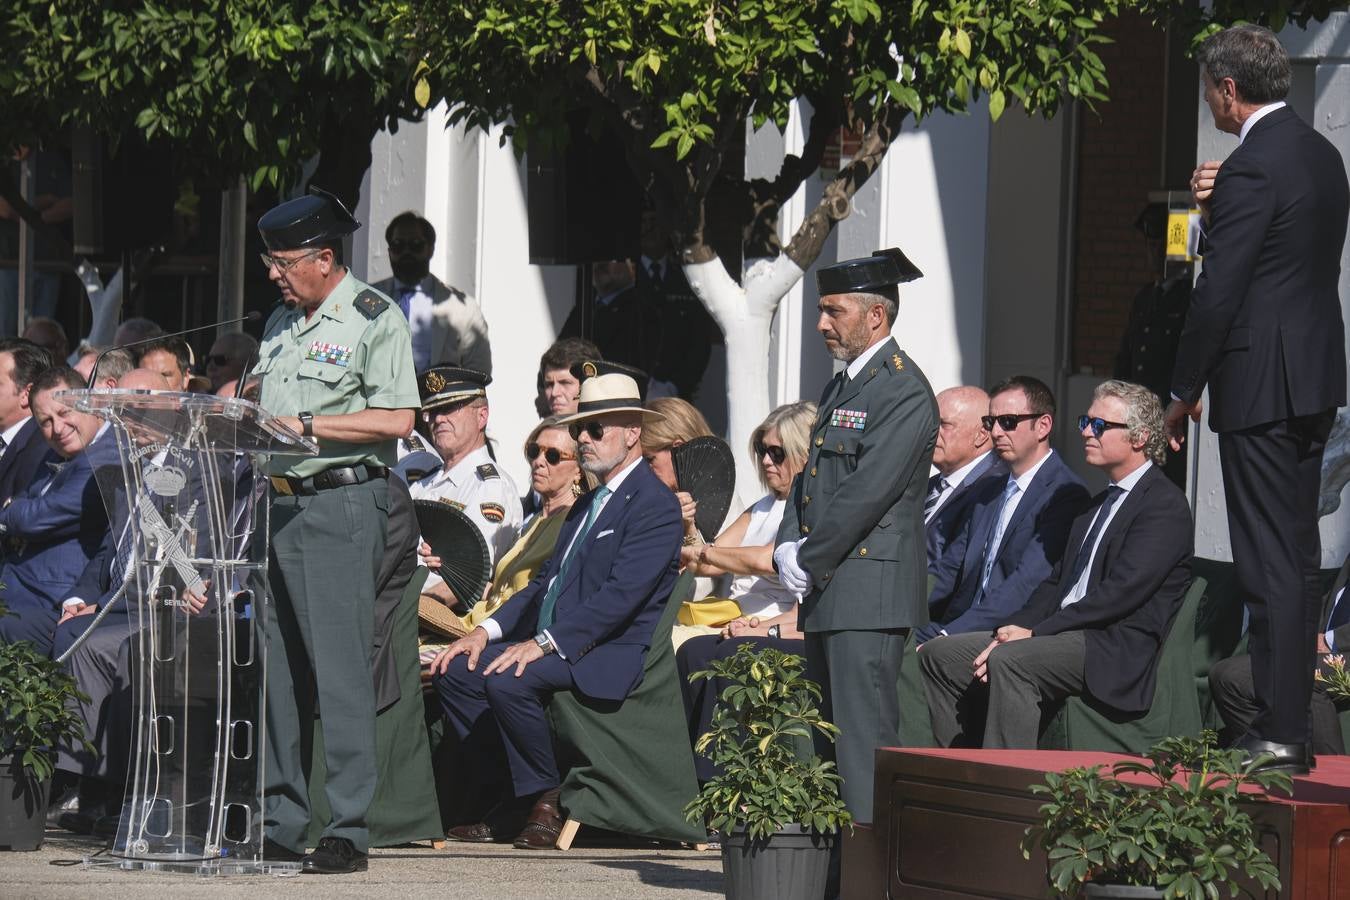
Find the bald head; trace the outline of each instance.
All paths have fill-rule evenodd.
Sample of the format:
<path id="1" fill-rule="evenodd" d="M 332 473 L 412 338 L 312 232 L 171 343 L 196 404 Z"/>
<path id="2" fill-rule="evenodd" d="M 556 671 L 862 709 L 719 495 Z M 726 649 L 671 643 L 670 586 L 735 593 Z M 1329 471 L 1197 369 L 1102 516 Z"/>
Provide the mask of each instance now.
<path id="1" fill-rule="evenodd" d="M 982 427 L 980 419 L 989 412 L 989 397 L 985 391 L 975 386 L 955 386 L 937 394 L 940 423 L 933 456 L 933 464 L 943 476 L 947 476 L 960 469 L 991 448 L 990 435 Z"/>
<path id="2" fill-rule="evenodd" d="M 118 389 L 133 390 L 150 390 L 165 391 L 173 389 L 163 374 L 147 369 L 135 368 L 120 377 L 117 383 Z"/>

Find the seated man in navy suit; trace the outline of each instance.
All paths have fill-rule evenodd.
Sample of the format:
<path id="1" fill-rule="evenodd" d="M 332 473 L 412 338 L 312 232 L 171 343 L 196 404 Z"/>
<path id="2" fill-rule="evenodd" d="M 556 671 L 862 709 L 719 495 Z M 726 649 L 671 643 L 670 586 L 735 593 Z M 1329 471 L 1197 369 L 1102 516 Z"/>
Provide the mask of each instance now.
<path id="1" fill-rule="evenodd" d="M 933 454 L 933 464 L 938 472 L 930 477 L 924 508 L 929 574 L 935 574 L 944 551 L 969 518 L 986 480 L 1006 479 L 1007 467 L 994 451 L 990 432 L 984 429 L 981 420 L 988 413 L 989 397 L 980 387 L 964 385 L 945 389 L 936 396 L 939 414 L 939 427 Z"/>
<path id="2" fill-rule="evenodd" d="M 537 576 L 481 625 L 441 653 L 432 663 L 433 681 L 452 727 L 467 744 L 487 743 L 470 757 L 487 765 L 508 763 L 515 799 L 488 816 L 485 822 L 451 828 L 449 838 L 474 842 L 511 841 L 521 849 L 553 848 L 563 822 L 559 798 L 560 779 L 545 711 L 551 695 L 570 690 L 592 699 L 622 702 L 641 680 L 646 652 L 677 575 L 682 532 L 679 504 L 642 458 L 640 439 L 644 414 L 636 381 L 616 372 L 589 378 L 583 384 L 577 413 L 563 418 L 577 441 L 581 467 L 598 479 L 601 485 L 576 501 L 558 538 L 554 555 Z M 522 829 L 521 816 L 530 812 Z"/>
<path id="3" fill-rule="evenodd" d="M 65 462 L 47 464 L 47 470 L 0 511 L 0 534 L 11 545 L 0 573 L 0 592 L 13 615 L 0 619 L 0 641 L 29 640 L 44 654 L 50 653 L 62 601 L 104 539 L 109 524 L 95 473 L 104 466 L 117 466 L 116 442 L 101 418 L 69 408 L 53 395 L 68 389 L 83 389 L 85 381 L 68 366 L 55 366 L 38 375 L 31 389 L 31 405 L 43 437 Z"/>
<path id="4" fill-rule="evenodd" d="M 39 374 L 52 364 L 47 351 L 30 341 L 20 338 L 0 339 L 0 504 L 6 503 L 16 495 L 23 492 L 36 477 L 45 459 L 51 456 L 51 450 L 42 437 L 32 413 L 30 402 L 32 384 Z"/>
<path id="5" fill-rule="evenodd" d="M 1042 719 L 1067 697 L 1085 694 L 1122 717 L 1142 714 L 1152 706 L 1159 653 L 1189 585 L 1192 550 L 1192 520 L 1186 498 L 1161 470 L 1167 447 L 1160 402 L 1148 387 L 1121 381 L 1106 381 L 1096 389 L 1089 411 L 1079 421 L 1087 462 L 1106 474 L 1111 484 L 1074 523 L 1063 558 L 1022 609 L 1003 619 L 992 635 L 986 630 L 937 638 L 924 647 L 920 662 L 935 734 L 940 744 L 1010 749 L 1035 749 Z"/>
<path id="6" fill-rule="evenodd" d="M 1024 604 L 1062 556 L 1070 525 L 1090 500 L 1085 486 L 1050 445 L 1055 400 L 1046 384 L 1031 376 L 1013 376 L 990 390 L 989 414 L 983 417 L 982 426 L 990 433 L 996 454 L 1009 467 L 1007 476 L 983 481 L 973 502 L 976 507 L 939 561 L 929 599 L 931 622 L 917 631 L 918 646 L 942 634 L 970 632 L 988 633 Z"/>

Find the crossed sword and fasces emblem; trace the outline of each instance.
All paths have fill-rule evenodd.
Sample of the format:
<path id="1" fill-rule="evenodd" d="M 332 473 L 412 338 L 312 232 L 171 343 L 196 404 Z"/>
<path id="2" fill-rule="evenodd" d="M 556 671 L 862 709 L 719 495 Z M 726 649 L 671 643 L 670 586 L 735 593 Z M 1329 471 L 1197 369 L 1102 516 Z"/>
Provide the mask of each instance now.
<path id="1" fill-rule="evenodd" d="M 205 594 L 206 586 L 198 574 L 189 556 L 182 546 L 182 540 L 195 513 L 197 502 L 193 502 L 177 530 L 170 527 L 147 495 L 143 495 L 137 500 L 136 513 L 140 517 L 143 532 L 159 546 L 161 560 L 171 565 L 183 582 L 185 589 L 201 594 Z"/>

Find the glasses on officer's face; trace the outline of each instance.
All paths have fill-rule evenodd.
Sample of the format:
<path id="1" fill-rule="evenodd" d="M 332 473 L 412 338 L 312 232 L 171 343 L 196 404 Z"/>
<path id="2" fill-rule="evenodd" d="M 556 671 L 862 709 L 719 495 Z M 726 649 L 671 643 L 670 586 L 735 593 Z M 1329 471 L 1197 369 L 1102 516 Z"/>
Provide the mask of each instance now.
<path id="1" fill-rule="evenodd" d="M 277 257 L 261 252 L 260 257 L 265 267 L 270 272 L 274 266 L 283 276 L 288 274 L 293 267 L 303 260 L 323 252 L 323 248 L 318 248 L 304 253 L 299 256 L 289 259 Z"/>
<path id="2" fill-rule="evenodd" d="M 597 441 L 601 440 L 606 430 L 607 426 L 601 422 L 595 421 L 590 421 L 583 423 L 573 423 L 568 425 L 568 432 L 574 441 L 579 439 L 580 435 L 584 432 L 590 437 L 592 441 Z"/>
<path id="3" fill-rule="evenodd" d="M 542 452 L 545 460 L 549 466 L 556 466 L 563 460 L 576 460 L 575 454 L 567 453 L 552 447 L 542 447 L 537 443 L 529 443 L 525 450 L 527 461 L 533 463 Z"/>
<path id="4" fill-rule="evenodd" d="M 1006 414 L 997 416 L 989 415 L 981 417 L 981 424 L 985 431 L 992 431 L 995 423 L 1005 432 L 1010 432 L 1015 430 L 1021 422 L 1039 418 L 1041 414 L 1033 413 L 1024 414 Z"/>
<path id="5" fill-rule="evenodd" d="M 786 458 L 786 451 L 782 446 L 766 444 L 758 441 L 754 446 L 755 458 L 760 461 L 766 454 L 774 465 L 782 465 Z"/>
<path id="6" fill-rule="evenodd" d="M 414 253 L 420 253 L 426 248 L 426 242 L 421 239 L 395 239 L 388 242 L 389 251 L 393 254 L 398 254 L 406 251 Z"/>
<path id="7" fill-rule="evenodd" d="M 1099 417 L 1091 417 L 1085 414 L 1078 417 L 1078 428 L 1080 432 L 1090 428 L 1094 438 L 1100 439 L 1105 431 L 1116 428 L 1128 428 L 1129 424 L 1105 420 Z"/>

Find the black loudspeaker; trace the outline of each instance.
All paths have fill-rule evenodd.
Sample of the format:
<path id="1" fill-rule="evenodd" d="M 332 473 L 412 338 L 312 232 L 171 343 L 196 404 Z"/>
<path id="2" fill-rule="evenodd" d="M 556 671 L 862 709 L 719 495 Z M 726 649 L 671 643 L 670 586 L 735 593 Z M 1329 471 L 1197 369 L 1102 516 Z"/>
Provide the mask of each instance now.
<path id="1" fill-rule="evenodd" d="M 102 251 L 109 256 L 166 244 L 172 236 L 174 205 L 177 198 L 177 188 L 172 155 L 166 144 L 154 142 L 146 142 L 135 133 L 126 133 L 118 143 L 115 155 L 105 152 L 102 160 L 101 221 Z"/>
<path id="2" fill-rule="evenodd" d="M 527 209 L 530 264 L 574 264 L 637 257 L 642 191 L 626 162 L 619 137 L 607 128 L 594 135 L 588 131 L 586 113 L 569 114 L 569 141 L 559 153 L 527 152 Z"/>

